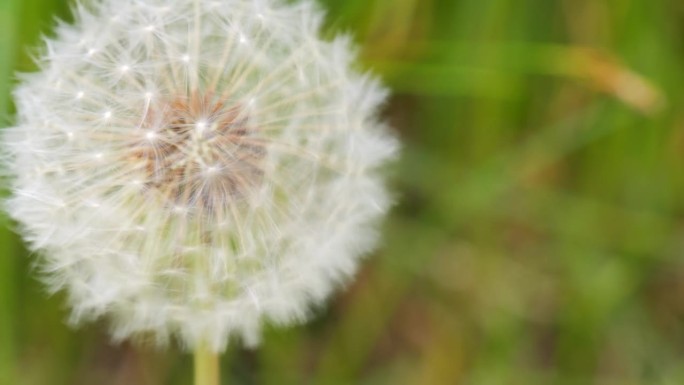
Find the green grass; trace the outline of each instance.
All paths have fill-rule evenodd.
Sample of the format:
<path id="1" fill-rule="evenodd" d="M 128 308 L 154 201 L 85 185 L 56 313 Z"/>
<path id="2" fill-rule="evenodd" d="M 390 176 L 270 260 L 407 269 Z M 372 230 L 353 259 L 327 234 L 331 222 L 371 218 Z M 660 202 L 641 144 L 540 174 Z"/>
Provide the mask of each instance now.
<path id="1" fill-rule="evenodd" d="M 404 152 L 393 182 L 399 203 L 384 227 L 384 247 L 367 260 L 357 280 L 329 303 L 310 324 L 286 330 L 268 330 L 263 346 L 251 352 L 233 346 L 223 360 L 226 384 L 409 384 L 527 385 L 531 384 L 664 385 L 684 383 L 684 89 L 684 6 L 674 0 L 324 0 L 328 13 L 327 33 L 352 31 L 361 45 L 363 66 L 380 73 L 395 93 L 385 113 L 404 140 Z M 12 233 L 2 229 L 0 267 L 0 384 L 185 384 L 190 380 L 191 358 L 174 350 L 163 352 L 143 347 L 109 345 L 103 323 L 72 331 L 63 325 L 67 315 L 62 296 L 46 297 L 37 284 L 25 251 Z M 49 34 L 54 17 L 69 17 L 65 0 L 0 0 L 0 112 L 11 118 L 10 91 L 14 72 L 33 69 L 27 52 L 39 45 L 39 33 Z"/>

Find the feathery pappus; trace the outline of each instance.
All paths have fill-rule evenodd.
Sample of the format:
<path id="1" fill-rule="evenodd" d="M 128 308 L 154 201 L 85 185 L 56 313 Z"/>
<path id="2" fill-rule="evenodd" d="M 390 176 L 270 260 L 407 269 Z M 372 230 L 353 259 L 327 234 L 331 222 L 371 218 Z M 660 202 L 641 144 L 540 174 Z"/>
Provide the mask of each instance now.
<path id="1" fill-rule="evenodd" d="M 398 153 L 398 142 L 377 114 L 388 93 L 374 77 L 354 69 L 355 54 L 348 36 L 326 41 L 318 36 L 323 14 L 312 1 L 246 0 L 104 0 L 75 7 L 75 24 L 60 24 L 38 60 L 40 71 L 25 75 L 15 93 L 18 113 L 16 126 L 3 130 L 4 165 L 12 194 L 4 206 L 18 224 L 18 230 L 38 257 L 42 274 L 50 290 L 67 292 L 74 322 L 106 317 L 111 320 L 113 337 L 120 339 L 151 332 L 161 344 L 176 335 L 189 349 L 204 341 L 215 351 L 223 350 L 231 336 L 241 337 L 249 346 L 258 343 L 263 322 L 285 325 L 304 320 L 312 308 L 353 275 L 359 259 L 377 245 L 377 224 L 391 205 L 381 168 Z"/>

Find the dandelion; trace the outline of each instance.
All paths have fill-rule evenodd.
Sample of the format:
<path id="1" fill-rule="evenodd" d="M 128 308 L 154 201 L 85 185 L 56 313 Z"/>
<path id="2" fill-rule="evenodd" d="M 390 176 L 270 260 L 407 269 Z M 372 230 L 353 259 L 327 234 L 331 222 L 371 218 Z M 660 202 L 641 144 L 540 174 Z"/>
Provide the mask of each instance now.
<path id="1" fill-rule="evenodd" d="M 354 273 L 359 258 L 374 247 L 377 238 L 376 225 L 390 204 L 379 169 L 397 151 L 397 143 L 376 114 L 387 93 L 372 77 L 353 69 L 354 54 L 347 37 L 326 41 L 317 37 L 322 15 L 310 0 L 294 3 L 277 0 L 103 0 L 90 7 L 77 6 L 75 25 L 60 25 L 39 59 L 40 71 L 26 76 L 16 91 L 18 124 L 4 131 L 5 167 L 10 177 L 12 195 L 5 205 L 31 249 L 39 253 L 42 275 L 51 291 L 66 291 L 74 322 L 109 317 L 115 340 L 150 334 L 161 344 L 175 336 L 188 348 L 206 355 L 223 352 L 230 338 L 239 337 L 248 345 L 257 345 L 264 322 L 285 325 L 305 320 L 311 309 Z"/>

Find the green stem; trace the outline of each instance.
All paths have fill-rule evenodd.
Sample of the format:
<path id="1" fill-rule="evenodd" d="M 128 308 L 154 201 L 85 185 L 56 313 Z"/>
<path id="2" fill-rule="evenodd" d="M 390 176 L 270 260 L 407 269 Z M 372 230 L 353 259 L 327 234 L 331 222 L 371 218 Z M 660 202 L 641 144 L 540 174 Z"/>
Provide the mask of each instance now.
<path id="1" fill-rule="evenodd" d="M 220 385 L 220 378 L 219 355 L 208 348 L 206 344 L 200 344 L 196 349 L 194 353 L 195 379 L 194 385 Z"/>

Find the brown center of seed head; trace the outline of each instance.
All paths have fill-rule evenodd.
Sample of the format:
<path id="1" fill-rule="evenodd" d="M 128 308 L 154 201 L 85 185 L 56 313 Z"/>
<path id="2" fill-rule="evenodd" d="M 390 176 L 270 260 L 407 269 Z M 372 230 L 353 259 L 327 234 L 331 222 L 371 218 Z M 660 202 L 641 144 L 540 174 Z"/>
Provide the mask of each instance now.
<path id="1" fill-rule="evenodd" d="M 251 126 L 248 111 L 238 103 L 219 98 L 211 93 L 199 94 L 193 94 L 157 104 L 151 103 L 142 125 L 141 137 L 133 146 L 134 156 L 144 170 L 146 189 L 156 191 L 175 207 L 212 211 L 243 198 L 262 181 L 263 163 L 266 153 L 263 142 L 256 135 L 256 128 Z"/>

